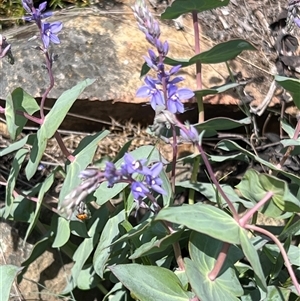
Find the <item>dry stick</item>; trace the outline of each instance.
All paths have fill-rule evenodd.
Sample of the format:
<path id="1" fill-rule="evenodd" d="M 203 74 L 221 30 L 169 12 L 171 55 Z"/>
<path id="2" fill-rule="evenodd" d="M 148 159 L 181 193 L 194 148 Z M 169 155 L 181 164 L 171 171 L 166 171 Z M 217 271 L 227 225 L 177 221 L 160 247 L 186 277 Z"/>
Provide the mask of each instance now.
<path id="1" fill-rule="evenodd" d="M 262 102 L 259 106 L 255 108 L 251 107 L 250 111 L 253 113 L 259 115 L 257 116 L 261 116 L 264 112 L 265 110 L 268 106 L 271 101 L 276 89 L 276 83 L 274 79 L 271 84 L 267 94 L 263 101 Z"/>

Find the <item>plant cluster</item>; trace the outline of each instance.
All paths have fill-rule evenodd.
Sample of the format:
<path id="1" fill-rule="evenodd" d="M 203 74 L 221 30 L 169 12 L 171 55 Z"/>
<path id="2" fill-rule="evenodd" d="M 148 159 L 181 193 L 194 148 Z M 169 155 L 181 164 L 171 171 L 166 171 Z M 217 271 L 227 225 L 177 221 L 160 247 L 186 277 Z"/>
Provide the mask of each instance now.
<path id="1" fill-rule="evenodd" d="M 24 8 L 19 0 L 2 0 L 4 1 L 0 1 L 0 30 L 3 24 L 7 26 L 11 25 L 13 19 L 18 24 L 21 20 L 22 22 L 22 17 L 24 14 Z M 74 5 L 78 7 L 81 7 L 90 5 L 90 4 L 89 0 L 66 0 L 68 1 L 60 0 L 51 0 L 47 5 L 52 9 L 63 8 L 72 5 Z M 42 1 L 34 0 L 35 5 L 36 4 Z"/>
<path id="2" fill-rule="evenodd" d="M 290 138 L 281 140 L 281 161 L 272 163 L 258 156 L 254 147 L 242 146 L 231 140 L 221 140 L 216 146 L 223 155 L 209 154 L 203 149 L 203 138 L 216 136 L 219 130 L 241 127 L 253 128 L 253 114 L 246 103 L 241 108 L 246 115 L 241 121 L 221 117 L 205 121 L 203 96 L 220 93 L 240 86 L 234 82 L 214 89 L 202 89 L 201 64 L 227 63 L 244 51 L 255 51 L 255 47 L 241 39 L 221 43 L 200 54 L 198 12 L 228 5 L 229 0 L 175 0 L 161 17 L 165 19 L 174 19 L 186 13 L 192 13 L 195 38 L 195 57 L 180 60 L 168 57 L 169 42 L 162 39 L 159 23 L 153 16 L 143 0 L 137 0 L 132 8 L 139 27 L 150 46 L 142 70 L 145 82 L 136 93 L 138 97 L 148 97 L 155 114 L 154 122 L 150 129 L 153 135 L 172 145 L 173 157 L 171 162 L 165 161 L 156 146 L 142 146 L 128 153 L 130 143 L 126 144 L 112 161 L 93 161 L 98 143 L 109 133 L 105 130 L 86 137 L 72 154 L 68 152 L 57 130 L 72 105 L 87 86 L 92 85 L 95 80 L 87 79 L 61 94 L 47 116 L 44 111 L 45 101 L 55 82 L 55 76 L 52 71 L 53 60 L 49 48 L 60 43 L 59 32 L 64 29 L 61 22 L 50 23 L 44 20 L 52 14 L 46 11 L 46 1 L 36 8 L 31 0 L 22 0 L 22 5 L 27 13 L 23 20 L 36 23 L 40 36 L 41 45 L 37 50 L 44 56 L 49 76 L 49 85 L 42 96 L 40 104 L 20 87 L 7 96 L 5 108 L 1 107 L 0 112 L 5 114 L 9 133 L 14 142 L 0 151 L 0 155 L 15 154 L 9 177 L 0 181 L 6 188 L 5 206 L 0 209 L 0 216 L 5 219 L 28 222 L 25 240 L 36 226 L 43 236 L 21 267 L 10 265 L 0 265 L 1 282 L 0 293 L 3 301 L 9 300 L 10 288 L 16 277 L 21 280 L 29 265 L 50 246 L 67 254 L 74 262 L 67 286 L 61 294 L 74 301 L 73 289 L 77 287 L 86 290 L 97 287 L 103 300 L 179 301 L 254 300 L 299 300 L 300 288 L 298 281 L 300 274 L 299 250 L 297 237 L 300 233 L 300 221 L 296 219 L 300 211 L 300 176 L 286 171 L 284 164 L 287 159 L 299 154 L 300 147 L 299 140 L 300 122 L 298 118 L 295 129 L 282 115 L 280 125 Z M 48 140 L 54 136 L 66 158 L 64 167 L 54 168 L 44 181 L 27 190 L 17 189 L 16 181 L 24 164 L 27 180 L 32 179 L 38 168 Z M 235 187 L 220 183 L 213 172 L 212 164 L 233 160 L 260 163 L 265 173 L 249 168 Z M 196 97 L 199 113 L 199 124 L 181 123 L 176 116 L 185 110 L 182 100 Z M 300 109 L 300 80 L 277 75 L 274 80 L 291 93 L 295 105 Z M 59 172 L 64 178 L 57 207 L 50 207 L 42 201 Z M 180 74 L 180 69 L 195 64 L 197 73 L 197 87 L 195 91 L 177 86 L 185 80 Z M 178 181 L 175 177 L 179 160 L 189 161 L 193 168 L 190 180 Z M 258 226 L 255 220 L 258 212 L 268 217 L 285 220 L 285 225 L 276 227 Z M 40 126 L 36 133 L 17 139 L 28 119 Z M 178 160 L 178 143 L 191 143 L 194 147 L 194 153 Z M 0 58 L 7 58 L 13 63 L 9 41 L 1 36 Z M 43 205 L 54 212 L 51 224 L 45 225 L 39 216 Z M 300 25 L 295 2 L 288 16 L 288 26 Z M 189 191 L 186 203 L 178 206 L 175 195 L 182 189 Z M 200 165 L 204 167 L 210 181 L 200 183 L 197 179 Z M 196 192 L 202 194 L 209 202 L 197 201 Z M 111 199 L 119 198 L 123 201 L 112 207 Z M 80 238 L 79 246 L 72 243 L 72 237 Z M 155 76 L 147 75 L 150 69 Z M 261 139 L 255 131 L 257 142 Z M 240 208 L 246 208 L 241 215 Z"/>

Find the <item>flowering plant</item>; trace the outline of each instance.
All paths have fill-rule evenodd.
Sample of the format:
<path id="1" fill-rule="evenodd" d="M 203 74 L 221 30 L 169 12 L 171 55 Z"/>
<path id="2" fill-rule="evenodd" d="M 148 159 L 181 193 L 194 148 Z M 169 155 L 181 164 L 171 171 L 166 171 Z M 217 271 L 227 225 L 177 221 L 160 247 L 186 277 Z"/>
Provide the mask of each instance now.
<path id="1" fill-rule="evenodd" d="M 9 291 L 16 274 L 21 280 L 29 264 L 43 252 L 49 244 L 67 254 L 74 262 L 66 287 L 62 294 L 70 296 L 70 300 L 75 300 L 74 289 L 79 287 L 87 290 L 96 286 L 102 299 L 155 301 L 166 300 L 200 300 L 204 301 L 227 300 L 295 300 L 300 294 L 300 286 L 297 279 L 299 272 L 299 248 L 291 242 L 299 233 L 299 220 L 294 221 L 300 210 L 299 192 L 300 186 L 300 177 L 283 169 L 284 163 L 298 151 L 299 122 L 294 130 L 287 122 L 281 126 L 291 137 L 282 141 L 284 154 L 277 165 L 262 159 L 258 154 L 230 140 L 221 140 L 216 146 L 222 155 L 207 154 L 203 145 L 203 139 L 215 135 L 219 130 L 252 125 L 249 108 L 244 108 L 247 115 L 243 120 L 220 118 L 204 121 L 203 95 L 221 93 L 240 84 L 234 83 L 208 90 L 202 89 L 201 65 L 224 62 L 233 59 L 243 51 L 256 49 L 249 43 L 240 39 L 222 43 L 205 52 L 199 52 L 198 12 L 227 5 L 229 1 L 211 0 L 207 1 L 175 0 L 161 17 L 172 19 L 186 13 L 192 13 L 195 34 L 195 56 L 187 60 L 168 59 L 169 43 L 161 39 L 160 25 L 151 13 L 143 0 L 137 0 L 132 9 L 140 29 L 151 47 L 144 58 L 146 67 L 144 83 L 136 92 L 137 97 L 147 97 L 155 113 L 153 124 L 150 128 L 153 135 L 172 146 L 172 159 L 169 163 L 161 155 L 158 149 L 152 146 L 143 146 L 131 152 L 124 147 L 116 159 L 96 166 L 92 164 L 97 145 L 109 132 L 96 133 L 82 142 L 81 146 L 72 154 L 68 152 L 57 130 L 71 106 L 83 90 L 94 82 L 89 78 L 61 95 L 49 113 L 45 117 L 44 108 L 45 101 L 56 80 L 52 70 L 54 61 L 49 48 L 60 43 L 59 32 L 64 28 L 61 22 L 48 23 L 43 20 L 52 14 L 46 11 L 46 1 L 35 8 L 31 0 L 21 0 L 27 14 L 23 20 L 36 23 L 40 36 L 41 45 L 37 49 L 44 56 L 49 77 L 49 83 L 38 106 L 35 99 L 19 88 L 12 92 L 7 99 L 7 106 L 0 109 L 5 114 L 11 138 L 17 141 L 1 151 L 2 156 L 15 152 L 14 163 L 7 179 L 2 179 L 2 183 L 6 188 L 5 206 L 0 209 L 1 216 L 6 219 L 18 220 L 17 212 L 22 208 L 28 217 L 27 238 L 39 221 L 44 196 L 54 182 L 54 176 L 59 172 L 63 174 L 64 180 L 57 207 L 47 207 L 54 212 L 51 224 L 40 227 L 43 236 L 21 268 L 13 265 L 1 265 L 0 270 L 4 278 L 1 287 L 3 301 L 9 300 Z M 29 191 L 17 191 L 15 187 L 20 168 L 29 152 L 24 143 L 31 146 L 30 156 L 25 169 L 26 176 L 30 180 L 37 170 L 48 140 L 54 136 L 66 158 L 66 167 L 54 169 L 44 181 Z M 269 173 L 258 173 L 255 169 L 249 168 L 234 189 L 228 184 L 221 184 L 214 173 L 212 164 L 232 160 L 259 162 Z M 178 148 L 179 143 L 188 143 L 193 146 L 194 152 L 184 158 L 192 165 L 192 175 L 188 180 L 178 181 L 175 174 L 179 163 Z M 193 124 L 179 122 L 178 115 L 185 111 L 184 102 L 194 98 L 198 103 L 199 123 Z M 256 225 L 255 216 L 259 211 L 272 218 L 288 219 L 287 224 L 275 230 Z M 299 80 L 278 76 L 274 79 L 293 94 L 295 105 L 300 109 L 299 94 L 300 84 Z M 179 74 L 183 67 L 196 64 L 196 91 L 178 85 L 184 83 L 184 78 Z M 16 140 L 28 119 L 40 125 L 36 134 L 31 134 Z M 0 58 L 12 57 L 10 42 L 1 36 Z M 179 190 L 189 191 L 184 205 L 178 203 L 177 195 Z M 207 172 L 208 182 L 198 181 L 199 165 Z M 72 242 L 72 237 L 80 237 L 80 243 L 76 247 Z M 203 203 L 194 193 L 200 193 L 208 201 Z M 111 201 L 119 195 L 122 201 L 116 205 Z M 292 19 L 298 26 L 298 18 Z M 146 74 L 150 69 L 154 76 Z M 39 117 L 34 116 L 34 112 L 39 112 Z M 241 208 L 248 208 L 241 213 Z"/>

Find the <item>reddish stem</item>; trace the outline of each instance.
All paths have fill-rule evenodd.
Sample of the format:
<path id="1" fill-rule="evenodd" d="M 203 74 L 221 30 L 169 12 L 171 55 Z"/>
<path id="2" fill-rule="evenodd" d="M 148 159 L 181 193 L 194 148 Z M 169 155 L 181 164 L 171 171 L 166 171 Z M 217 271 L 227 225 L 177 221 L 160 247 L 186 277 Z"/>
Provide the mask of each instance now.
<path id="1" fill-rule="evenodd" d="M 228 206 L 234 218 L 238 223 L 239 221 L 239 216 L 237 212 L 232 203 L 227 196 L 220 185 L 215 176 L 212 169 L 207 157 L 201 145 L 197 143 L 197 147 L 209 174 L 210 177 L 212 181 L 215 185 L 218 191 L 224 199 Z"/>
<path id="2" fill-rule="evenodd" d="M 271 192 L 267 192 L 265 196 L 252 208 L 247 212 L 244 215 L 239 221 L 239 225 L 244 228 L 249 219 L 252 218 L 252 217 L 259 209 L 260 208 L 268 201 L 273 197 L 274 193 L 270 191 Z"/>
<path id="3" fill-rule="evenodd" d="M 208 276 L 211 281 L 214 281 L 217 277 L 219 275 L 220 271 L 222 268 L 227 256 L 228 251 L 230 247 L 230 244 L 228 243 L 223 243 L 222 249 L 221 250 L 216 261 L 215 265 L 213 269 L 209 274 Z"/>
<path id="4" fill-rule="evenodd" d="M 279 241 L 277 237 L 268 231 L 264 229 L 254 225 L 249 225 L 248 223 L 245 227 L 245 229 L 247 229 L 255 231 L 269 237 L 275 242 L 279 249 L 281 253 L 290 276 L 295 287 L 298 293 L 299 295 L 300 293 L 300 286 L 298 282 L 286 252 L 280 241 Z"/>
<path id="5" fill-rule="evenodd" d="M 198 18 L 198 12 L 196 11 L 192 11 L 193 25 L 194 31 L 194 35 L 195 53 L 196 55 L 200 53 L 200 36 Z M 196 61 L 196 80 L 197 90 L 201 90 L 202 88 L 202 66 L 200 61 Z M 203 100 L 202 96 L 197 96 L 198 112 L 199 110 L 198 122 L 204 122 L 204 111 Z"/>

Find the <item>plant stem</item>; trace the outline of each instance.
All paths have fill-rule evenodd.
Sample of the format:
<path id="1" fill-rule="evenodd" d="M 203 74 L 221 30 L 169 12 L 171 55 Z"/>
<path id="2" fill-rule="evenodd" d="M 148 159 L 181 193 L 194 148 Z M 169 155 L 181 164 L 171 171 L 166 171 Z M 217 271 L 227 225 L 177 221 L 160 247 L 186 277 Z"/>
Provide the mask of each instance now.
<path id="1" fill-rule="evenodd" d="M 254 225 L 249 225 L 249 224 L 245 226 L 246 229 L 255 231 L 260 233 L 271 238 L 275 243 L 278 247 L 280 251 L 285 262 L 285 264 L 296 290 L 297 290 L 298 294 L 300 294 L 300 286 L 298 282 L 286 252 L 280 241 L 279 241 L 277 237 L 268 231 L 264 229 Z"/>
<path id="2" fill-rule="evenodd" d="M 273 197 L 274 193 L 272 191 L 268 191 L 265 196 L 252 208 L 247 212 L 244 215 L 239 221 L 240 226 L 244 228 L 247 222 L 258 210 L 260 208 L 268 201 Z"/>
<path id="3" fill-rule="evenodd" d="M 217 277 L 218 276 L 223 265 L 226 259 L 228 251 L 230 247 L 230 244 L 228 243 L 223 243 L 223 244 L 222 248 L 219 254 L 214 267 L 212 271 L 210 272 L 208 276 L 211 281 L 214 281 Z"/>
<path id="4" fill-rule="evenodd" d="M 200 156 L 196 156 L 193 163 L 193 168 L 190 182 L 192 183 L 196 183 L 197 181 L 197 177 L 199 168 L 200 160 L 201 157 Z M 189 191 L 188 202 L 190 204 L 194 204 L 195 202 L 195 191 L 194 189 L 190 189 Z"/>
<path id="5" fill-rule="evenodd" d="M 198 12 L 196 11 L 192 11 L 194 33 L 195 53 L 196 55 L 200 53 L 200 36 L 199 29 L 198 16 Z M 202 66 L 200 61 L 196 61 L 196 78 L 197 90 L 201 90 L 202 88 Z M 203 97 L 201 96 L 197 96 L 198 112 L 198 121 L 199 123 L 204 122 L 204 114 Z"/>
<path id="6" fill-rule="evenodd" d="M 213 172 L 212 168 L 204 151 L 200 143 L 197 146 L 202 158 L 205 165 L 213 183 L 214 183 L 219 192 L 224 199 L 228 206 L 234 218 L 238 223 L 239 220 L 239 216 L 231 201 L 229 199 L 223 190 L 216 178 Z"/>

